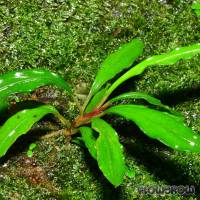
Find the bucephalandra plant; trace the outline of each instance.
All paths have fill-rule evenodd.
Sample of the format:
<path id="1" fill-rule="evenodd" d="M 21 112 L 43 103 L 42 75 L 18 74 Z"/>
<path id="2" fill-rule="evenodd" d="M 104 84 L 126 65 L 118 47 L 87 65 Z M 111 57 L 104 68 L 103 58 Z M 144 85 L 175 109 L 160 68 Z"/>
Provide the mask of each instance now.
<path id="1" fill-rule="evenodd" d="M 101 66 L 98 72 L 83 106 L 79 106 L 80 110 L 80 115 L 75 118 L 72 122 L 61 115 L 56 108 L 50 105 L 45 105 L 35 106 L 35 108 L 22 110 L 9 118 L 0 128 L 0 157 L 4 156 L 8 150 L 16 140 L 16 139 L 30 130 L 32 126 L 47 114 L 53 114 L 63 123 L 63 129 L 59 132 L 68 136 L 80 133 L 80 138 L 84 143 L 91 155 L 97 162 L 105 177 L 116 187 L 122 183 L 127 170 L 123 153 L 123 148 L 119 141 L 118 135 L 111 125 L 106 122 L 102 117 L 111 114 L 119 115 L 134 122 L 146 135 L 161 142 L 175 150 L 190 152 L 200 152 L 200 135 L 184 125 L 184 119 L 181 114 L 162 104 L 160 100 L 141 92 L 127 92 L 113 98 L 109 98 L 110 94 L 121 84 L 128 79 L 141 74 L 146 68 L 156 66 L 172 65 L 182 59 L 189 59 L 200 53 L 200 44 L 195 44 L 190 46 L 178 48 L 168 53 L 153 56 L 130 68 L 135 60 L 143 53 L 143 44 L 139 39 L 134 39 L 129 43 L 124 45 L 117 51 L 108 56 Z M 72 91 L 67 83 L 59 76 L 47 70 L 39 69 L 32 70 L 19 70 L 0 75 L 0 113 L 9 107 L 8 97 L 18 93 L 28 93 L 39 87 L 46 85 L 54 85 L 66 91 L 71 98 L 74 99 Z M 125 99 L 142 99 L 146 101 L 149 106 L 134 104 L 125 104 L 117 105 L 120 101 Z M 128 68 L 130 69 L 112 83 L 111 83 L 117 74 Z"/>

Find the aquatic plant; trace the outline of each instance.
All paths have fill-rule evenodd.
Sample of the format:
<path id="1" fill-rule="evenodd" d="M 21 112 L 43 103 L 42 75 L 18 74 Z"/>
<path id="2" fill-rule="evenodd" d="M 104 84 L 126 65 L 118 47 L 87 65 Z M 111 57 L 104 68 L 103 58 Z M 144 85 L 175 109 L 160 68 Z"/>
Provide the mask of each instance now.
<path id="1" fill-rule="evenodd" d="M 195 44 L 190 46 L 178 48 L 168 53 L 152 56 L 133 66 L 132 65 L 135 61 L 143 52 L 143 44 L 139 39 L 135 39 L 130 42 L 120 47 L 119 50 L 109 55 L 102 64 L 91 87 L 90 91 L 83 105 L 77 105 L 80 111 L 80 115 L 75 118 L 72 122 L 60 114 L 54 106 L 45 104 L 29 109 L 21 110 L 9 118 L 0 128 L 0 157 L 4 156 L 13 143 L 22 135 L 27 133 L 35 123 L 48 114 L 52 114 L 60 120 L 63 125 L 62 131 L 58 131 L 55 135 L 63 134 L 66 136 L 71 136 L 76 134 L 80 134 L 79 141 L 82 141 L 87 148 L 92 157 L 96 160 L 105 177 L 116 187 L 120 185 L 123 181 L 124 176 L 128 173 L 123 152 L 123 147 L 116 132 L 109 123 L 102 119 L 105 115 L 119 115 L 128 120 L 132 121 L 149 137 L 157 140 L 175 150 L 190 152 L 200 152 L 200 135 L 194 132 L 189 128 L 185 126 L 182 114 L 161 103 L 161 101 L 147 94 L 139 92 L 127 92 L 113 98 L 109 98 L 115 89 L 125 81 L 144 72 L 147 67 L 171 65 L 179 61 L 191 58 L 200 52 L 200 44 Z M 61 77 L 47 70 L 41 69 L 28 69 L 9 72 L 0 76 L 0 111 L 2 112 L 9 107 L 9 97 L 17 93 L 29 93 L 39 87 L 46 85 L 54 85 L 67 92 L 70 98 L 78 104 L 68 83 Z M 146 101 L 149 105 L 133 104 L 124 104 L 120 101 L 127 99 L 141 99 Z M 124 70 L 128 70 L 115 80 L 116 75 L 123 72 Z"/>

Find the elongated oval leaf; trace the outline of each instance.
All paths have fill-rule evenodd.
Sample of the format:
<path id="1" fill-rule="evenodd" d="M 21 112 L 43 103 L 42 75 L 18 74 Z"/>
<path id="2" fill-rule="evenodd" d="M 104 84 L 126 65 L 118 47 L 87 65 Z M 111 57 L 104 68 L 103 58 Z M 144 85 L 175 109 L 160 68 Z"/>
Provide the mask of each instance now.
<path id="1" fill-rule="evenodd" d="M 158 55 L 153 56 L 143 61 L 135 66 L 129 70 L 112 84 L 110 88 L 107 91 L 104 97 L 104 100 L 102 100 L 102 103 L 106 100 L 109 95 L 122 83 L 128 79 L 135 76 L 141 74 L 148 66 L 161 65 L 159 66 L 166 65 L 170 65 L 175 63 L 181 59 L 189 59 L 193 57 L 195 55 L 200 53 L 200 43 L 186 47 L 177 48 L 169 53 Z"/>
<path id="2" fill-rule="evenodd" d="M 60 77 L 54 73 L 51 72 L 46 70 L 39 69 L 35 69 L 33 70 L 24 70 L 14 71 L 4 74 L 0 75 L 0 95 L 1 99 L 0 104 L 0 108 L 4 108 L 8 105 L 4 104 L 7 102 L 8 95 L 9 96 L 16 93 L 23 93 L 30 92 L 37 88 L 41 86 L 48 85 L 54 85 L 67 91 L 71 94 L 71 90 L 67 83 Z"/>
<path id="3" fill-rule="evenodd" d="M 84 141 L 85 144 L 88 149 L 88 150 L 94 159 L 97 159 L 96 145 L 96 141 L 97 139 L 95 135 L 93 130 L 89 127 L 83 126 L 84 127 L 80 127 L 80 131 L 82 136 L 81 138 L 83 142 Z"/>
<path id="4" fill-rule="evenodd" d="M 116 97 L 115 97 L 108 101 L 109 105 L 110 104 L 117 101 L 127 99 L 133 98 L 131 99 L 143 99 L 147 101 L 149 103 L 153 105 L 155 105 L 165 109 L 166 110 L 170 111 L 171 113 L 176 115 L 180 117 L 180 120 L 183 120 L 183 118 L 182 114 L 178 112 L 173 110 L 169 107 L 166 105 L 162 104 L 160 100 L 145 93 L 137 92 L 127 92 L 129 93 L 124 93 Z"/>
<path id="5" fill-rule="evenodd" d="M 124 69 L 125 69 L 131 66 L 131 64 L 135 61 L 137 57 L 141 55 L 143 50 L 143 44 L 140 40 L 136 39 L 135 39 L 130 42 L 122 46 L 115 52 L 109 55 L 102 64 L 98 72 L 91 89 L 91 93 L 94 94 L 109 80 L 111 79 L 120 72 Z"/>
<path id="6" fill-rule="evenodd" d="M 4 125 L 0 128 L 0 157 L 4 156 L 7 151 L 16 140 L 17 138 L 26 133 L 30 130 L 34 123 L 35 123 L 41 119 L 41 118 L 50 113 L 55 114 L 53 115 L 59 116 L 59 114 L 57 110 L 53 107 L 49 105 L 44 105 L 37 108 L 24 110 L 17 113 L 7 120 Z"/>
<path id="7" fill-rule="evenodd" d="M 162 112 L 148 108 L 144 106 L 138 105 L 120 105 L 109 108 L 106 112 L 120 115 L 136 123 L 144 133 L 150 137 L 158 140 L 168 146 L 174 149 L 181 151 L 200 152 L 200 135 L 194 132 L 189 128 L 185 126 L 183 122 L 182 122 L 172 115 L 166 112 Z"/>
<path id="8" fill-rule="evenodd" d="M 99 136 L 96 142 L 97 157 L 97 161 L 100 168 L 104 175 L 113 185 L 117 187 L 118 186 L 122 183 L 123 179 L 124 176 L 126 172 L 126 168 L 124 158 L 122 145 L 120 144 L 118 136 L 114 129 L 106 122 L 103 120 L 99 118 L 94 118 L 92 121 L 92 128 L 99 133 Z"/>

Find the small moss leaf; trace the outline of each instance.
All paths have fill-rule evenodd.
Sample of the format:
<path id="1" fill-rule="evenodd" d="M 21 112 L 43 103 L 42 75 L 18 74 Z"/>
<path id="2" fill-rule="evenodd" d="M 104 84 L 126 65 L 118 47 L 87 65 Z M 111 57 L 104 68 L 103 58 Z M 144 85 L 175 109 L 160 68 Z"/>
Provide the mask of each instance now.
<path id="1" fill-rule="evenodd" d="M 126 169 L 126 176 L 129 178 L 134 178 L 136 174 L 135 173 L 135 169 L 133 168 L 131 168 L 127 166 Z"/>
<path id="2" fill-rule="evenodd" d="M 131 66 L 136 59 L 142 54 L 143 50 L 143 44 L 140 40 L 136 39 L 135 39 L 130 42 L 121 46 L 117 51 L 109 55 L 102 64 L 99 70 L 92 86 L 91 91 L 92 95 L 96 93 L 106 82 L 114 77 L 120 72 L 125 69 Z"/>
<path id="3" fill-rule="evenodd" d="M 48 114 L 54 114 L 55 116 L 59 116 L 59 114 L 57 110 L 52 106 L 48 105 L 44 105 L 33 109 L 27 109 L 19 112 L 14 115 L 7 120 L 0 129 L 0 157 L 4 156 L 8 150 L 12 145 L 21 135 L 25 134 L 30 130 L 34 123 L 38 121 L 43 117 Z"/>
<path id="4" fill-rule="evenodd" d="M 184 125 L 183 121 L 177 120 L 177 117 L 173 115 L 166 112 L 162 112 L 152 109 L 146 107 L 141 105 L 120 105 L 109 108 L 106 112 L 111 113 L 123 116 L 127 119 L 132 120 L 135 124 L 139 126 L 142 131 L 148 136 L 159 141 L 175 150 L 190 152 L 200 152 L 200 135 L 194 132 L 189 128 Z"/>
<path id="5" fill-rule="evenodd" d="M 34 143 L 31 143 L 29 147 L 29 150 L 32 150 L 36 148 L 38 146 Z"/>
<path id="6" fill-rule="evenodd" d="M 7 102 L 7 98 L 11 95 L 17 93 L 25 93 L 30 92 L 34 90 L 39 87 L 46 85 L 54 85 L 60 88 L 65 90 L 69 93 L 71 94 L 71 90 L 69 86 L 65 81 L 65 80 L 60 77 L 54 73 L 51 72 L 47 70 L 41 69 L 36 69 L 32 70 L 28 69 L 30 70 L 22 70 L 14 71 L 4 74 L 0 75 L 0 95 L 1 99 L 0 104 L 0 111 L 4 109 L 8 106 L 5 102 Z"/>
<path id="7" fill-rule="evenodd" d="M 32 150 L 28 150 L 27 152 L 27 156 L 30 158 L 33 157 L 33 151 Z"/>
<path id="8" fill-rule="evenodd" d="M 84 127 L 80 127 L 80 130 L 82 137 L 81 137 L 85 144 L 85 145 L 88 149 L 88 150 L 94 159 L 97 159 L 96 145 L 96 141 L 97 139 L 95 135 L 95 133 L 90 127 L 82 126 Z"/>
<path id="9" fill-rule="evenodd" d="M 35 143 L 31 143 L 29 146 L 29 148 L 27 152 L 27 156 L 31 158 L 33 155 L 33 151 L 37 146 Z"/>
<path id="10" fill-rule="evenodd" d="M 120 185 L 123 181 L 124 176 L 126 172 L 126 166 L 125 164 L 122 145 L 120 144 L 118 136 L 116 132 L 108 123 L 103 120 L 99 118 L 94 118 L 92 121 L 92 128 L 99 133 L 99 136 L 96 142 L 97 157 L 97 161 L 100 169 L 103 173 L 106 178 L 116 187 Z"/>

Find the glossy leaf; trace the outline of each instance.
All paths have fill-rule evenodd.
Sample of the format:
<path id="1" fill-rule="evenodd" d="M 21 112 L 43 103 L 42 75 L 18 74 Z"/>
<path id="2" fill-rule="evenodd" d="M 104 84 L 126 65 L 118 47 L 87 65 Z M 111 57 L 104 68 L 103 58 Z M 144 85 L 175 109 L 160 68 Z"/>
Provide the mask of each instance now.
<path id="1" fill-rule="evenodd" d="M 126 172 L 126 168 L 124 158 L 122 145 L 120 144 L 118 136 L 114 129 L 106 122 L 103 120 L 99 118 L 94 118 L 92 121 L 92 128 L 99 133 L 99 136 L 96 142 L 97 158 L 97 160 L 99 167 L 103 173 L 106 178 L 115 186 L 119 186 L 122 182 L 124 176 Z"/>
<path id="2" fill-rule="evenodd" d="M 107 91 L 102 102 L 103 103 L 112 92 L 122 83 L 128 79 L 137 75 L 141 74 L 147 67 L 157 65 L 161 65 L 159 66 L 165 65 L 169 65 L 174 64 L 181 59 L 189 59 L 196 55 L 200 53 L 200 43 L 197 44 L 185 47 L 177 48 L 169 53 L 158 55 L 153 56 L 141 62 L 129 70 L 112 84 L 110 88 Z"/>
<path id="3" fill-rule="evenodd" d="M 91 89 L 91 93 L 94 94 L 109 80 L 111 79 L 120 72 L 125 69 L 131 66 L 133 63 L 137 58 L 137 57 L 141 55 L 143 50 L 143 44 L 140 40 L 136 39 L 135 39 L 130 42 L 122 46 L 115 52 L 109 55 L 102 64 L 98 72 Z"/>
<path id="4" fill-rule="evenodd" d="M 7 151 L 11 146 L 17 139 L 19 137 L 24 134 L 25 134 L 30 130 L 34 123 L 35 123 L 40 120 L 40 119 L 46 115 L 51 113 L 59 117 L 60 114 L 58 112 L 55 108 L 49 105 L 44 105 L 37 108 L 31 109 L 27 109 L 19 112 L 14 115 L 7 120 L 0 129 L 0 157 L 4 156 Z"/>
<path id="5" fill-rule="evenodd" d="M 200 152 L 200 135 L 194 132 L 189 128 L 185 126 L 183 122 L 182 122 L 172 115 L 166 112 L 162 112 L 148 108 L 144 106 L 138 105 L 120 105 L 109 108 L 106 112 L 120 115 L 132 121 L 139 126 L 142 131 L 147 135 L 152 138 L 156 139 L 168 146 L 174 149 L 181 151 L 196 152 Z"/>
<path id="6" fill-rule="evenodd" d="M 67 91 L 71 94 L 71 90 L 67 83 L 60 77 L 54 73 L 51 72 L 46 70 L 39 69 L 36 69 L 32 70 L 24 70 L 14 71 L 4 74 L 0 75 L 0 95 L 1 99 L 0 104 L 0 109 L 2 110 L 7 107 L 7 98 L 11 95 L 17 93 L 23 93 L 30 92 L 41 86 L 48 85 L 54 85 Z"/>
<path id="7" fill-rule="evenodd" d="M 169 107 L 166 105 L 162 104 L 160 100 L 147 94 L 139 92 L 127 92 L 129 93 L 125 93 L 113 98 L 107 102 L 110 104 L 117 101 L 127 99 L 143 99 L 148 102 L 148 103 L 153 105 L 158 106 L 167 110 L 176 115 L 180 117 L 180 120 L 183 120 L 183 118 L 182 114 L 178 112 L 173 110 Z"/>
<path id="8" fill-rule="evenodd" d="M 81 138 L 83 142 L 84 140 L 85 145 L 90 153 L 94 159 L 98 159 L 97 158 L 96 146 L 95 148 L 97 138 L 96 138 L 93 130 L 89 127 L 83 126 L 84 127 L 80 127 L 80 131 L 82 136 Z"/>
<path id="9" fill-rule="evenodd" d="M 98 107 L 98 103 L 101 101 L 104 96 L 106 92 L 108 87 L 106 87 L 102 89 L 94 95 L 94 96 L 91 100 L 87 107 L 86 108 L 85 113 L 87 113 L 91 112 L 96 108 Z"/>

